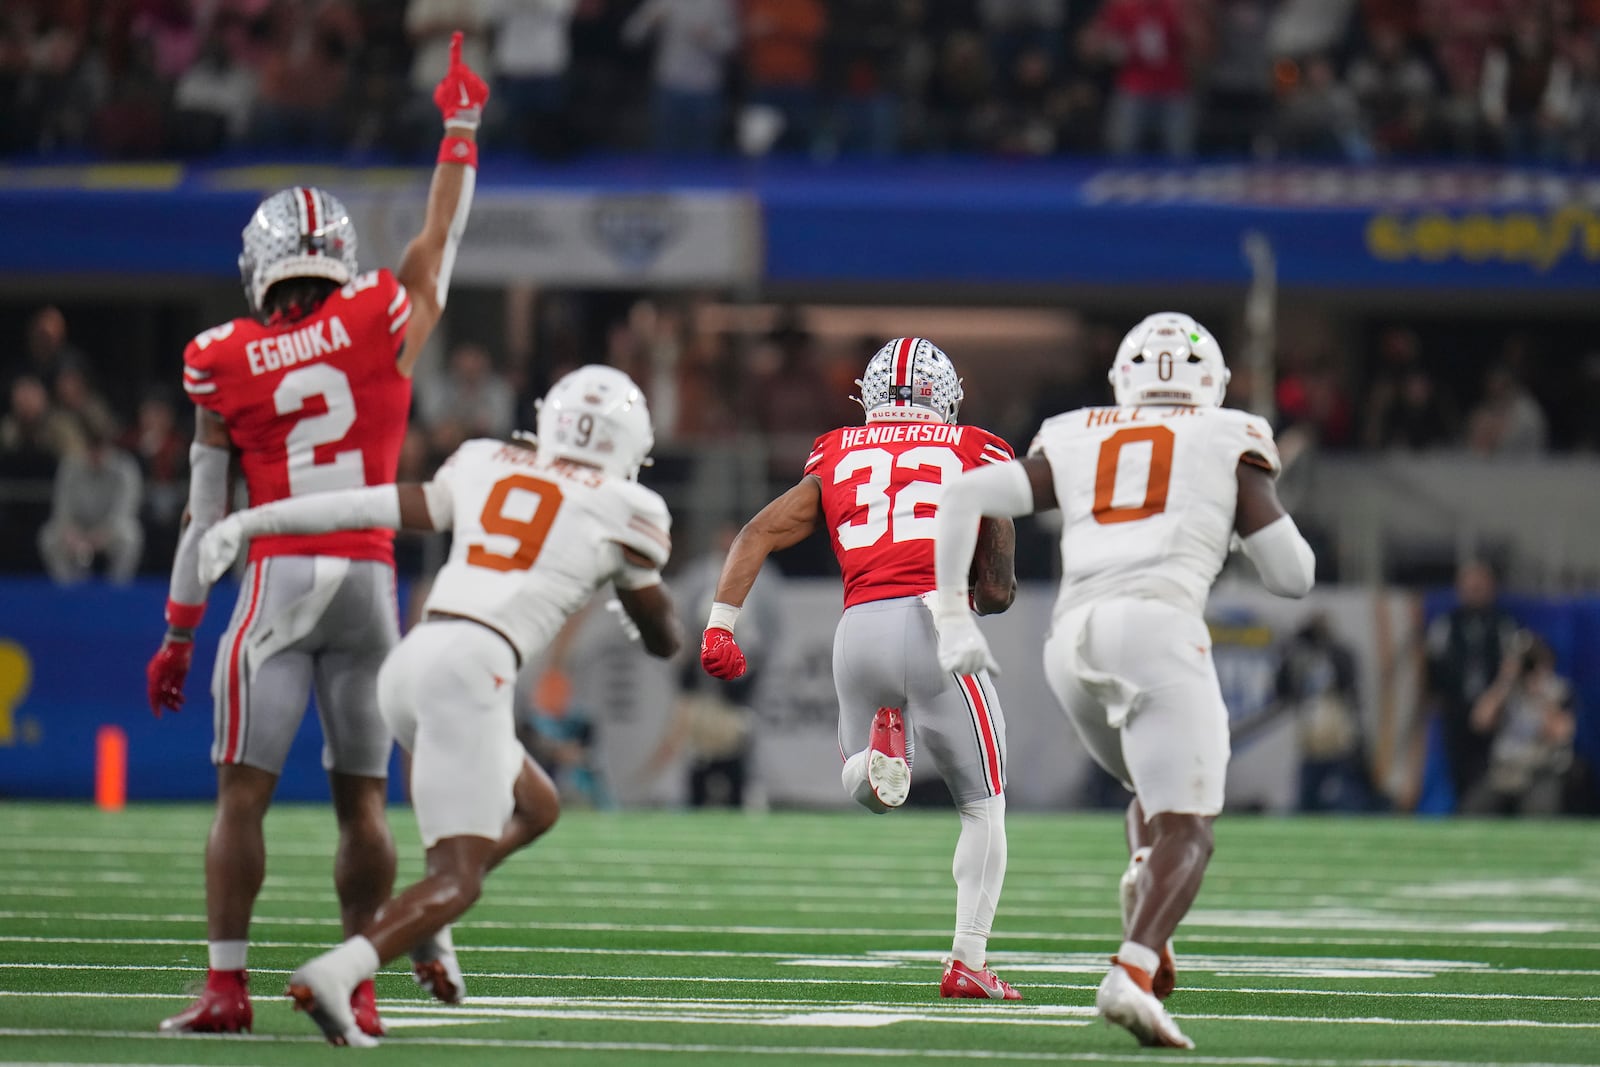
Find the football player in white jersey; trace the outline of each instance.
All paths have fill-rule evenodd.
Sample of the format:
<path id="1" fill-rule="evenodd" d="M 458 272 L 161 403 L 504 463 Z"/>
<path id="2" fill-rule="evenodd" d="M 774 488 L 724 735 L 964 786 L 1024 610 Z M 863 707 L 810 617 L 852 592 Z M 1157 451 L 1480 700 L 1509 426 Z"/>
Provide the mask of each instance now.
<path id="1" fill-rule="evenodd" d="M 1193 1048 L 1162 1005 L 1176 978 L 1169 939 L 1196 896 L 1212 851 L 1212 822 L 1222 808 L 1230 731 L 1202 614 L 1208 593 L 1234 542 L 1240 545 L 1271 592 L 1301 598 L 1314 581 L 1314 554 L 1279 501 L 1274 482 L 1281 465 L 1268 423 L 1246 412 L 1221 407 L 1229 375 L 1217 343 L 1205 328 L 1186 315 L 1162 313 L 1144 319 L 1123 339 L 1110 374 L 1118 406 L 1075 410 L 1044 421 L 1025 459 L 970 470 L 948 485 L 937 516 L 935 620 L 943 669 L 965 673 L 995 666 L 967 605 L 966 582 L 980 516 L 1016 516 L 1060 508 L 1062 581 L 1044 651 L 1046 678 L 1093 758 L 1136 793 L 1126 821 L 1132 860 L 1122 883 L 1124 939 L 1097 994 L 1097 1010 L 1146 1045 Z"/>
<path id="2" fill-rule="evenodd" d="M 378 679 L 379 708 L 400 743 L 412 754 L 412 799 L 426 852 L 427 876 L 391 900 L 360 933 L 301 967 L 290 977 L 289 994 L 336 1046 L 377 1044 L 354 1024 L 348 1004 L 350 990 L 389 960 L 434 937 L 477 899 L 484 876 L 506 856 L 546 832 L 557 818 L 559 803 L 553 783 L 525 752 L 515 736 L 513 698 L 517 673 L 601 587 L 610 583 L 648 653 L 666 658 L 681 645 L 681 628 L 659 573 L 670 552 L 670 516 L 661 497 L 634 481 L 654 442 L 645 401 L 628 375 L 608 367 L 587 365 L 557 381 L 539 408 L 537 447 L 491 440 L 468 440 L 430 481 L 292 498 L 230 516 L 209 531 L 202 543 L 201 571 L 212 580 L 230 565 L 242 542 L 254 536 L 372 527 L 455 531 L 450 556 L 434 580 L 421 620 L 386 659 Z M 460 974 L 435 976 L 459 987 Z"/>

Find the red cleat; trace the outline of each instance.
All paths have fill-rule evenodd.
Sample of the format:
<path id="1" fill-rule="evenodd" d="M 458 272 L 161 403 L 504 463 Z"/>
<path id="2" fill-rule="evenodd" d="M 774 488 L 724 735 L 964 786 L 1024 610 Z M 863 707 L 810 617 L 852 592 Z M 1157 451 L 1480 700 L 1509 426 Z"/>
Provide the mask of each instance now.
<path id="1" fill-rule="evenodd" d="M 228 971 L 209 970 L 207 976 L 205 989 L 199 998 L 184 1011 L 162 1021 L 157 1029 L 166 1033 L 234 1033 L 251 1030 L 253 1023 L 253 1011 L 248 992 L 248 975 L 246 970 Z"/>
<path id="2" fill-rule="evenodd" d="M 904 804 L 909 794 L 911 775 L 909 763 L 906 758 L 906 736 L 902 712 L 899 708 L 883 707 L 876 711 L 869 736 L 869 750 L 866 769 L 868 783 L 880 804 L 887 808 L 895 808 Z"/>
<path id="3" fill-rule="evenodd" d="M 1021 994 L 986 966 L 975 971 L 958 961 L 949 960 L 946 966 L 940 986 L 940 996 L 944 998 L 1015 1000 L 1023 999 Z"/>
<path id="4" fill-rule="evenodd" d="M 378 1012 L 374 980 L 369 978 L 355 987 L 350 998 L 350 1005 L 356 1025 L 362 1032 L 372 1037 L 382 1037 L 387 1035 Z"/>

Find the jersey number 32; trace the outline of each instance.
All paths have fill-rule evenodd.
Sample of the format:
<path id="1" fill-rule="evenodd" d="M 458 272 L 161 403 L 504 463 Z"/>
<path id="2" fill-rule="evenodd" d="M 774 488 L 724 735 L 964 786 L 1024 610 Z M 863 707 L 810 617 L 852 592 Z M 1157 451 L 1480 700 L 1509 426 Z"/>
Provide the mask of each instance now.
<path id="1" fill-rule="evenodd" d="M 841 548 L 848 550 L 870 547 L 889 535 L 895 543 L 934 538 L 936 520 L 934 514 L 944 481 L 953 479 L 964 470 L 960 458 L 947 446 L 918 446 L 895 455 L 880 447 L 850 451 L 834 469 L 833 484 L 842 485 L 864 471 L 867 477 L 856 485 L 855 504 L 866 511 L 858 520 L 842 522 L 835 528 Z M 893 488 L 895 470 L 914 472 L 910 481 Z M 926 514 L 917 514 L 918 506 L 926 508 Z"/>

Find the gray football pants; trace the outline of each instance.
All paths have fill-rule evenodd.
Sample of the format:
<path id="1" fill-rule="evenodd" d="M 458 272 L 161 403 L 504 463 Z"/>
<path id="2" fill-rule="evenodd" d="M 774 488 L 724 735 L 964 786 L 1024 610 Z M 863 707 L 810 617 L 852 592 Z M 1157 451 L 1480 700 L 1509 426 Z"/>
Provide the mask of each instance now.
<path id="1" fill-rule="evenodd" d="M 845 610 L 836 630 L 833 658 L 834 677 L 840 708 L 838 736 L 842 758 L 868 747 L 872 719 L 879 707 L 900 707 L 905 719 L 908 763 L 918 751 L 926 754 L 959 805 L 1001 794 L 1004 786 L 1006 753 L 1004 716 L 988 672 L 959 676 L 942 671 L 938 664 L 935 633 L 930 612 L 918 597 L 905 597 L 859 604 Z"/>
<path id="2" fill-rule="evenodd" d="M 215 764 L 242 764 L 280 774 L 314 689 L 324 738 L 323 769 L 367 777 L 385 778 L 393 739 L 377 707 L 376 678 L 384 659 L 399 640 L 394 571 L 384 563 L 323 556 L 277 556 L 249 565 L 229 627 L 221 642 L 213 676 L 215 738 L 211 756 Z"/>

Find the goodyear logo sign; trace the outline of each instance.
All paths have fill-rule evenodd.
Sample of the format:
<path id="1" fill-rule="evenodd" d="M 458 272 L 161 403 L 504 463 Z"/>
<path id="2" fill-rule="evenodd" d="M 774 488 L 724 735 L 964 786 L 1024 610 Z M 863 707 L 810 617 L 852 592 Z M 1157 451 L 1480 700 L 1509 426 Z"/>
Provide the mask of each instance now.
<path id="1" fill-rule="evenodd" d="M 1542 274 L 1567 261 L 1600 262 L 1600 214 L 1591 208 L 1577 203 L 1546 211 L 1519 210 L 1457 214 L 1430 212 L 1411 214 L 1385 213 L 1370 218 L 1365 231 L 1366 248 L 1374 258 L 1387 262 L 1454 263 L 1478 264 L 1493 263 L 1520 265 Z"/>

